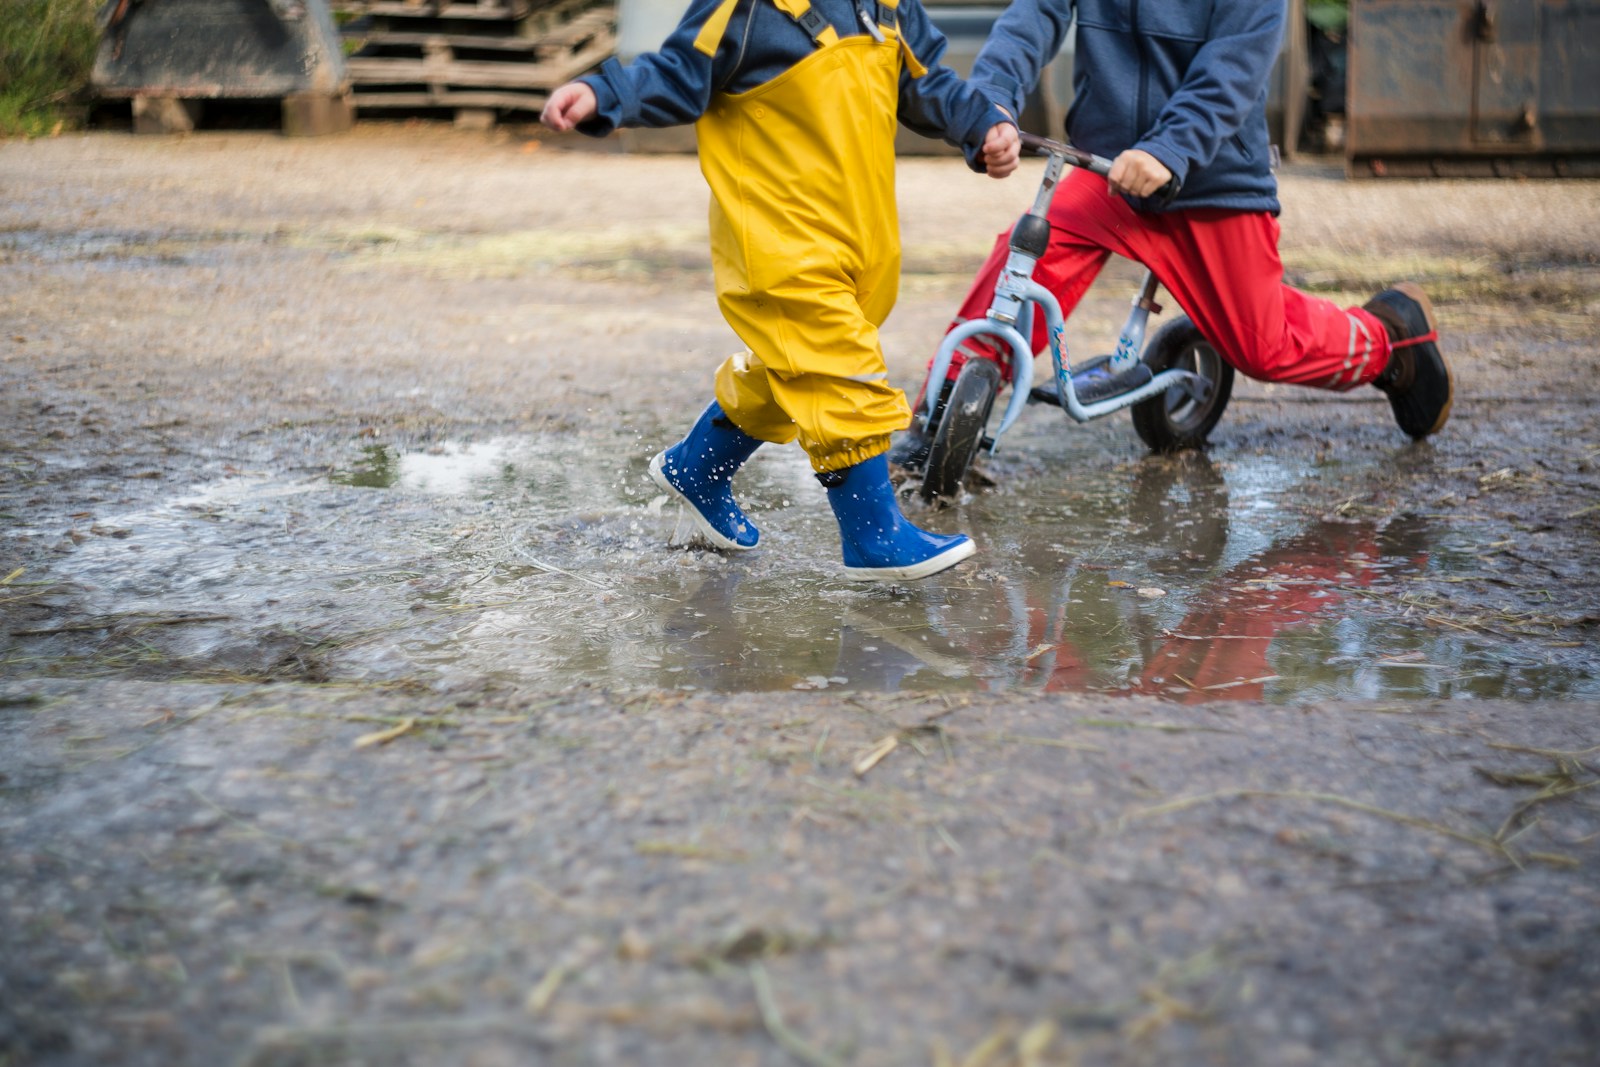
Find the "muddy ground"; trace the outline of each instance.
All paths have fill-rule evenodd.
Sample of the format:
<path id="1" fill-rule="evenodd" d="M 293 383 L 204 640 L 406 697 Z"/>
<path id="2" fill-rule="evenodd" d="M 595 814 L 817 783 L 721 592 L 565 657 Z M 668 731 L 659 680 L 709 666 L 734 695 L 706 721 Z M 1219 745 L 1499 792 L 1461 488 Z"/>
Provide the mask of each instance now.
<path id="1" fill-rule="evenodd" d="M 1354 302 L 1400 276 L 1434 292 L 1460 392 L 1449 428 L 1420 446 L 1401 439 L 1375 391 L 1332 396 L 1243 382 L 1205 457 L 1145 458 L 1124 417 L 1076 427 L 1033 410 L 961 504 L 919 519 L 975 534 L 981 559 L 917 588 L 857 589 L 837 579 L 822 496 L 794 456 L 762 454 L 746 479 L 767 544 L 739 561 L 689 549 L 641 474 L 706 400 L 709 370 L 734 344 L 709 300 L 702 183 L 692 159 L 574 151 L 518 133 L 373 126 L 322 141 L 228 132 L 165 140 L 106 133 L 0 145 L 0 737 L 0 1064 L 1418 1064 L 1593 1063 L 1600 1054 L 1600 810 L 1600 183 L 1356 182 L 1313 160 L 1282 174 L 1285 264 L 1293 281 Z M 1001 184 L 925 157 L 901 165 L 904 295 L 884 334 L 893 375 L 910 389 L 990 240 L 1029 199 L 1035 170 Z M 1134 272 L 1112 268 L 1068 331 L 1073 351 L 1093 351 L 1121 320 Z"/>

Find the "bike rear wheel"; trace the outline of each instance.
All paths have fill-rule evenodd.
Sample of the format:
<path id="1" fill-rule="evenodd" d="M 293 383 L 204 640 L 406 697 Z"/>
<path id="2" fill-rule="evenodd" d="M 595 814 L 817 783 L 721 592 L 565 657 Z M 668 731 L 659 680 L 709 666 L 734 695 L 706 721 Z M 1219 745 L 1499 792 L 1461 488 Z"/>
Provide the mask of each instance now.
<path id="1" fill-rule="evenodd" d="M 1152 338 L 1141 358 L 1155 375 L 1169 369 L 1187 370 L 1211 381 L 1211 391 L 1204 400 L 1197 400 L 1181 387 L 1175 387 L 1130 408 L 1135 431 L 1152 451 L 1165 453 L 1201 447 L 1221 417 L 1231 396 L 1235 371 L 1187 317 L 1178 317 L 1164 325 Z"/>
<path id="2" fill-rule="evenodd" d="M 944 412 L 932 436 L 921 492 L 922 499 L 953 498 L 958 495 L 970 466 L 983 442 L 985 429 L 1001 384 L 1001 371 L 997 364 L 987 359 L 971 358 L 964 363 L 952 386 L 944 407 Z"/>

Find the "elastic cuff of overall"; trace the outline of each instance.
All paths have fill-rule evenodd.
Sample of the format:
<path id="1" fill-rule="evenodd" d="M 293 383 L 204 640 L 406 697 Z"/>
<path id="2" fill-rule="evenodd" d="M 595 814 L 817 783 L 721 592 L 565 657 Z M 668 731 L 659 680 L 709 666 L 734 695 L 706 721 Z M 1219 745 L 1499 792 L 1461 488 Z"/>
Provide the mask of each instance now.
<path id="1" fill-rule="evenodd" d="M 857 465 L 888 451 L 892 442 L 889 435 L 867 439 L 853 448 L 847 450 L 828 453 L 820 456 L 815 454 L 809 456 L 814 471 L 818 473 L 843 470 Z"/>
<path id="2" fill-rule="evenodd" d="M 959 142 L 969 168 L 975 172 L 986 173 L 986 166 L 982 158 L 983 144 L 990 129 L 999 124 L 1017 125 L 1016 121 L 999 106 L 980 98 L 977 99 L 981 109 L 962 133 Z"/>
<path id="3" fill-rule="evenodd" d="M 1140 141 L 1130 148 L 1146 152 L 1164 165 L 1173 175 L 1181 185 L 1187 180 L 1187 160 L 1176 152 L 1168 145 L 1159 141 Z"/>
<path id="4" fill-rule="evenodd" d="M 770 426 L 753 428 L 742 424 L 737 408 L 730 410 L 730 406 L 721 396 L 716 397 L 724 418 L 742 433 L 751 438 L 767 444 L 784 445 L 792 442 L 798 437 L 798 428 L 790 424 L 786 432 L 775 433 Z"/>
<path id="5" fill-rule="evenodd" d="M 613 57 L 606 60 L 598 71 L 578 79 L 591 87 L 595 92 L 597 107 L 595 115 L 578 127 L 579 131 L 595 136 L 602 136 L 638 119 L 640 102 L 620 62 Z"/>
<path id="6" fill-rule="evenodd" d="M 986 97 L 995 105 L 1005 110 L 1014 118 L 1022 115 L 1026 103 L 1023 87 L 1015 80 L 1003 75 L 996 75 L 984 80 L 971 80 L 969 84 Z"/>

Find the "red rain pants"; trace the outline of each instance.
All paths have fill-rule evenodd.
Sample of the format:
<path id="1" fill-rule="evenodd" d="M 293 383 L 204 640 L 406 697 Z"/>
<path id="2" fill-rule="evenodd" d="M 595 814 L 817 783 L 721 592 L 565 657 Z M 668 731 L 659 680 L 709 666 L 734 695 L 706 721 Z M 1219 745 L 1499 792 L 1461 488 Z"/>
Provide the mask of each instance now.
<path id="1" fill-rule="evenodd" d="M 1071 170 L 1057 187 L 1049 212 L 1052 234 L 1049 250 L 1035 267 L 1033 278 L 1059 299 L 1064 317 L 1069 316 L 1112 253 L 1144 264 L 1230 365 L 1250 378 L 1342 391 L 1373 381 L 1387 365 L 1390 347 L 1385 327 L 1371 313 L 1308 295 L 1285 284 L 1278 250 L 1279 224 L 1270 213 L 1201 208 L 1157 214 L 1136 213 L 1121 196 L 1110 195 L 1104 179 L 1084 170 Z M 984 317 L 1008 255 L 1009 232 L 1001 234 L 963 304 L 956 322 Z M 1036 354 L 1047 347 L 1044 315 L 1037 312 L 1031 341 Z M 982 336 L 969 339 L 961 348 L 993 358 L 994 350 Z M 957 351 L 949 375 L 954 378 L 964 355 Z"/>

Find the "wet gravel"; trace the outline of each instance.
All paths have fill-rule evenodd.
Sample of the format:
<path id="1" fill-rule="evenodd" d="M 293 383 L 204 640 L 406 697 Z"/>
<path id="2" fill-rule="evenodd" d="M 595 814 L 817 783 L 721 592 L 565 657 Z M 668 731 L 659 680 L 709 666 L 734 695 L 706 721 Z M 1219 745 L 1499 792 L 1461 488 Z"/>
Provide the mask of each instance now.
<path id="1" fill-rule="evenodd" d="M 1460 385 L 1452 424 L 1423 446 L 1398 438 L 1382 399 L 1243 384 L 1203 459 L 1146 460 L 1124 418 L 1075 427 L 1031 410 L 970 498 L 922 521 L 973 531 L 986 555 L 945 581 L 907 590 L 854 590 L 829 571 L 830 532 L 801 462 L 765 455 L 748 478 L 772 539 L 753 561 L 683 550 L 639 475 L 648 456 L 699 410 L 710 368 L 733 345 L 707 294 L 702 184 L 692 160 L 571 151 L 518 134 L 368 126 L 318 142 L 234 133 L 145 140 L 110 133 L 0 146 L 0 520 L 0 1064 L 1145 1064 L 1591 1063 L 1600 1053 L 1600 814 L 1592 787 L 1600 780 L 1600 393 L 1600 184 L 1577 182 L 1349 183 L 1323 163 L 1298 164 L 1283 175 L 1285 264 L 1293 280 L 1356 300 L 1386 279 L 1421 276 L 1435 294 Z M 1030 186 L 973 179 L 951 160 L 910 160 L 901 173 L 907 280 L 885 337 L 896 379 L 913 386 L 966 279 Z M 1117 266 L 1068 331 L 1074 351 L 1093 351 L 1120 322 L 1133 272 Z"/>

